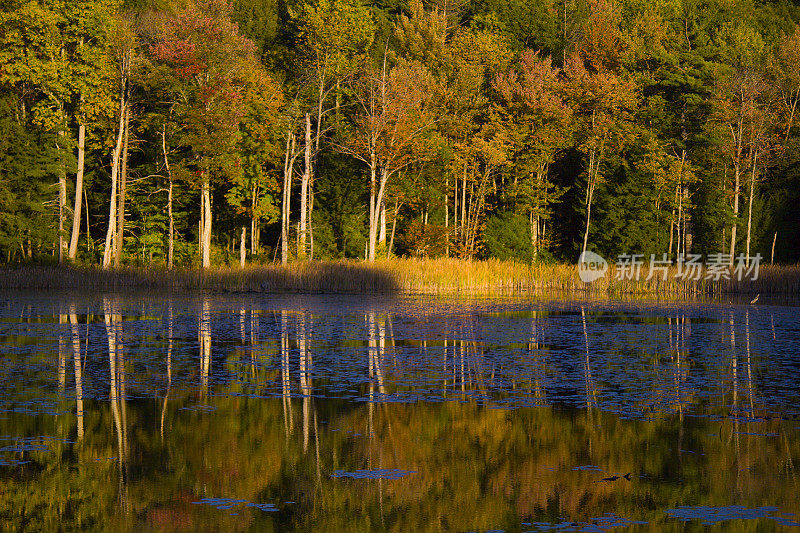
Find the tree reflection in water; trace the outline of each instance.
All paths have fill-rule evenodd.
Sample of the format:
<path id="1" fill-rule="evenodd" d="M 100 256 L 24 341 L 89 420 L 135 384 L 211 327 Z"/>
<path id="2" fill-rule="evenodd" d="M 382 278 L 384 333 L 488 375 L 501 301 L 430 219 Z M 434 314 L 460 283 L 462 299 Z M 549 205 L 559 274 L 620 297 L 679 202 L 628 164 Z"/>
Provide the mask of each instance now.
<path id="1" fill-rule="evenodd" d="M 88 351 L 81 355 L 80 300 L 69 300 L 51 320 L 59 326 L 57 341 L 30 342 L 37 330 L 33 320 L 13 326 L 19 334 L 0 337 L 11 362 L 2 368 L 5 412 L 0 420 L 0 433 L 47 444 L 43 450 L 0 452 L 6 474 L 0 480 L 0 519 L 13 528 L 144 529 L 392 531 L 519 529 L 536 522 L 589 524 L 606 514 L 649 523 L 650 530 L 683 529 L 676 516 L 697 514 L 696 507 L 758 509 L 758 518 L 725 522 L 728 530 L 775 529 L 773 517 L 800 507 L 798 478 L 794 465 L 800 456 L 795 407 L 800 393 L 788 378 L 800 341 L 790 328 L 777 336 L 773 329 L 794 316 L 745 308 L 626 310 L 589 304 L 554 309 L 524 306 L 506 314 L 401 312 L 377 305 L 332 311 L 303 305 L 270 308 L 256 301 L 229 306 L 211 296 L 187 302 L 168 301 L 141 307 L 109 295 L 86 318 Z M 53 413 L 35 402 L 73 394 L 75 407 Z M 297 406 L 303 433 L 294 431 L 293 408 Z M 51 442 L 63 425 L 73 433 Z M 216 498 L 228 503 L 214 507 L 202 503 Z M 42 376 L 40 360 L 49 362 L 50 373 Z M 11 465 L 8 452 L 26 463 Z M 74 390 L 66 374 L 74 368 Z"/>

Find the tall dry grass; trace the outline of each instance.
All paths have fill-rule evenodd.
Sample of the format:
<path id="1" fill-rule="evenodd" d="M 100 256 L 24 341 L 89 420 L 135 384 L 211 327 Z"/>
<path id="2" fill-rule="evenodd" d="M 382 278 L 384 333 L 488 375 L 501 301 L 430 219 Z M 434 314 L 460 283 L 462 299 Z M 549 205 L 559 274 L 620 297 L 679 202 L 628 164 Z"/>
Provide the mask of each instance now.
<path id="1" fill-rule="evenodd" d="M 588 284 L 580 281 L 576 265 L 532 265 L 509 261 L 466 261 L 454 259 L 393 259 L 372 264 L 356 261 L 312 262 L 293 263 L 285 267 L 278 265 L 250 266 L 246 268 L 178 269 L 170 271 L 160 268 L 127 268 L 105 271 L 94 267 L 12 266 L 0 267 L 0 289 L 91 291 L 158 290 L 174 292 L 198 290 L 244 292 L 406 292 L 440 294 L 462 292 L 490 292 L 507 293 L 527 291 L 567 291 L 599 296 L 610 296 L 627 294 L 666 297 L 685 297 L 739 293 L 800 294 L 800 266 L 762 266 L 758 280 L 681 280 L 676 269 L 670 270 L 665 281 L 659 275 L 647 281 L 645 266 L 639 279 L 619 280 L 616 275 L 616 267 L 612 265 L 604 277 Z"/>

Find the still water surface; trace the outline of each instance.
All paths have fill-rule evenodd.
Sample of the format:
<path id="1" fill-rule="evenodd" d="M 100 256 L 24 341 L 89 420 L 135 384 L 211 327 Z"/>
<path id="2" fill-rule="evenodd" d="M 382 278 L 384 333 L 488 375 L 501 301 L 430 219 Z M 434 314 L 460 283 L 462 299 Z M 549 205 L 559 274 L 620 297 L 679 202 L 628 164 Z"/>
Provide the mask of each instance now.
<path id="1" fill-rule="evenodd" d="M 800 521 L 800 309 L 791 306 L 682 303 L 590 302 L 513 298 L 214 295 L 190 297 L 14 294 L 0 294 L 0 527 L 10 530 L 509 531 L 699 530 L 766 531 L 798 528 Z"/>

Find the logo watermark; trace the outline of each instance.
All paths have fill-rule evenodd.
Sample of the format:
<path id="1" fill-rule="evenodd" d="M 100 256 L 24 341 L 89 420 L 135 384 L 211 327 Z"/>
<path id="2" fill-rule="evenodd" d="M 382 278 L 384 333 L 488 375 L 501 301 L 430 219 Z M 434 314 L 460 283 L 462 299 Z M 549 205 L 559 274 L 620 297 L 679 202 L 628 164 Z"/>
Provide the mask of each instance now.
<path id="1" fill-rule="evenodd" d="M 647 281 L 659 276 L 664 282 L 670 277 L 682 281 L 710 280 L 715 281 L 735 279 L 739 281 L 747 280 L 754 281 L 758 279 L 762 255 L 748 256 L 740 253 L 733 261 L 731 255 L 722 253 L 709 254 L 705 259 L 701 254 L 679 254 L 674 262 L 666 253 L 659 258 L 654 253 L 650 255 L 649 262 L 645 262 L 645 254 L 620 254 L 615 264 L 614 279 L 640 281 L 643 277 Z M 578 266 L 580 279 L 586 283 L 591 283 L 603 277 L 608 269 L 608 263 L 601 255 L 588 251 L 580 255 Z"/>
<path id="2" fill-rule="evenodd" d="M 586 283 L 591 283 L 603 277 L 606 273 L 608 269 L 608 263 L 602 256 L 590 251 L 586 251 L 581 254 L 578 265 L 579 269 L 579 276 L 582 281 Z"/>

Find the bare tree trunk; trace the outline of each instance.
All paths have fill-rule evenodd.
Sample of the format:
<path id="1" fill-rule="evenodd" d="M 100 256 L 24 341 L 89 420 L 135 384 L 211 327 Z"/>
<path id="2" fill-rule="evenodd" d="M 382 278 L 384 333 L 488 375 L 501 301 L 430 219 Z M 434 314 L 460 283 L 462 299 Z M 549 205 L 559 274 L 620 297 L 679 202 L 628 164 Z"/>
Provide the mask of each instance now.
<path id="1" fill-rule="evenodd" d="M 94 242 L 91 238 L 90 225 L 89 212 L 88 199 L 88 195 L 84 189 L 83 197 L 85 214 L 86 218 L 86 236 L 87 234 L 86 244 L 87 252 L 90 252 L 94 250 Z"/>
<path id="2" fill-rule="evenodd" d="M 212 214 L 210 188 L 210 179 L 207 172 L 203 172 L 202 197 L 201 205 L 203 209 L 203 219 L 202 244 L 202 268 L 208 268 L 211 266 L 210 255 L 210 249 L 212 226 Z"/>
<path id="3" fill-rule="evenodd" d="M 260 244 L 260 231 L 257 214 L 256 216 L 258 205 L 258 189 L 257 185 L 254 185 L 251 192 L 251 201 L 250 242 L 250 248 L 251 254 L 255 255 L 258 251 Z"/>
<path id="4" fill-rule="evenodd" d="M 111 266 L 117 223 L 116 217 L 117 201 L 117 191 L 119 170 L 125 125 L 125 115 L 126 101 L 125 103 L 124 93 L 120 100 L 120 117 L 116 144 L 112 158 L 111 187 L 111 192 L 109 218 L 108 226 L 105 243 L 102 267 L 106 269 Z"/>
<path id="5" fill-rule="evenodd" d="M 677 231 L 676 250 L 677 254 L 682 254 L 682 235 L 681 226 L 683 218 L 683 196 L 680 185 L 678 185 L 678 197 L 679 195 L 678 203 L 677 226 Z"/>
<path id="6" fill-rule="evenodd" d="M 588 242 L 588 237 L 590 225 L 591 211 L 592 202 L 593 198 L 593 191 L 594 187 L 590 185 L 588 192 L 586 204 L 587 210 L 586 220 L 582 250 L 582 254 L 586 253 Z"/>
<path id="7" fill-rule="evenodd" d="M 668 257 L 672 257 L 673 246 L 674 238 L 674 234 L 676 221 L 675 216 L 675 209 L 673 203 L 673 207 L 671 212 L 670 221 L 670 234 L 668 252 Z M 677 187 L 676 189 L 676 201 L 677 199 Z"/>
<path id="8" fill-rule="evenodd" d="M 293 133 L 290 131 L 287 136 L 286 150 L 284 164 L 283 197 L 282 202 L 281 231 L 281 240 L 282 244 L 281 251 L 281 262 L 284 266 L 288 263 L 289 243 L 289 234 L 291 189 L 293 173 L 295 142 Z"/>
<path id="9" fill-rule="evenodd" d="M 71 238 L 69 246 L 68 257 L 70 261 L 74 261 L 76 257 L 81 223 L 81 210 L 83 199 L 83 187 L 85 159 L 85 125 L 80 123 L 79 127 L 77 151 L 78 149 L 76 180 L 76 185 Z"/>
<path id="10" fill-rule="evenodd" d="M 314 260 L 314 241 L 312 215 L 314 208 L 314 189 L 315 173 L 317 172 L 318 158 L 320 151 L 320 142 L 322 130 L 322 124 L 325 84 L 325 80 L 323 76 L 320 80 L 317 111 L 317 119 L 314 144 L 314 150 L 312 156 L 312 161 L 308 187 L 308 205 L 307 209 L 308 213 L 307 231 L 310 249 L 309 252 L 309 259 Z M 337 99 L 337 107 L 338 105 L 338 97 Z"/>
<path id="11" fill-rule="evenodd" d="M 129 130 L 130 106 L 126 106 L 125 115 L 124 132 L 124 137 L 121 161 L 121 168 L 119 177 L 117 220 L 117 226 L 114 250 L 114 265 L 116 269 L 120 266 L 124 243 L 125 208 L 126 202 L 127 176 L 128 151 L 129 143 Z"/>
<path id="12" fill-rule="evenodd" d="M 444 205 L 445 211 L 444 215 L 446 242 L 446 252 L 445 256 L 449 258 L 450 246 L 449 223 L 449 182 L 449 176 L 446 180 L 444 200 Z M 393 228 L 393 237 L 394 235 L 394 226 Z"/>
<path id="13" fill-rule="evenodd" d="M 246 259 L 246 244 L 245 246 L 246 238 L 246 228 L 242 227 L 241 237 L 240 244 L 240 267 L 243 268 L 245 267 Z"/>
<path id="14" fill-rule="evenodd" d="M 173 204 L 173 180 L 169 163 L 166 144 L 166 125 L 164 125 L 162 131 L 162 149 L 165 166 L 169 182 L 168 187 L 168 203 L 167 205 L 169 225 L 168 232 L 167 266 L 170 271 L 173 267 L 174 249 L 174 227 Z"/>
<path id="15" fill-rule="evenodd" d="M 467 215 L 466 189 L 467 187 L 467 165 L 465 161 L 464 165 L 462 186 L 461 195 L 462 193 L 460 208 L 461 206 L 460 229 L 460 238 L 461 244 L 466 244 Z"/>
<path id="16" fill-rule="evenodd" d="M 373 150 L 370 160 L 370 188 L 369 211 L 369 221 L 368 238 L 365 246 L 366 248 L 365 258 L 372 263 L 375 259 L 376 235 L 377 221 L 376 223 L 377 213 L 377 164 L 375 154 Z"/>
<path id="17" fill-rule="evenodd" d="M 457 243 L 458 236 L 459 220 L 459 210 L 460 206 L 459 201 L 459 192 L 458 187 L 459 181 L 457 175 L 454 180 L 454 190 L 453 201 L 454 205 L 453 212 L 453 228 L 452 241 L 454 245 Z"/>
<path id="18" fill-rule="evenodd" d="M 593 196 L 599 173 L 600 155 L 601 150 L 595 148 L 590 151 L 589 172 L 589 176 L 587 185 L 586 204 L 586 208 L 587 212 L 583 243 L 581 254 L 582 255 L 586 252 L 588 244 L 588 237 L 590 225 L 591 213 L 591 209 L 593 201 Z"/>
<path id="19" fill-rule="evenodd" d="M 203 250 L 204 241 L 205 213 L 205 208 L 204 204 L 205 200 L 204 196 L 201 190 L 200 199 L 201 202 L 200 207 L 200 218 L 198 222 L 198 236 L 197 240 L 198 244 L 198 255 L 202 264 Z"/>
<path id="20" fill-rule="evenodd" d="M 734 204 L 733 208 L 734 218 L 734 222 L 731 228 L 730 252 L 729 265 L 733 266 L 737 229 L 737 223 L 739 211 L 740 180 L 740 173 L 738 167 L 735 172 L 734 197 Z"/>
<path id="21" fill-rule="evenodd" d="M 741 171 L 742 143 L 742 119 L 740 118 L 737 129 L 737 133 L 733 134 L 734 140 L 736 144 L 736 154 L 734 162 L 734 171 L 735 175 L 734 182 L 734 203 L 733 208 L 734 218 L 734 222 L 731 229 L 730 251 L 729 266 L 733 267 L 736 239 L 739 210 L 740 185 Z"/>
<path id="22" fill-rule="evenodd" d="M 757 170 L 757 164 L 758 152 L 756 151 L 753 156 L 752 170 L 751 172 L 749 196 L 748 209 L 747 236 L 746 234 L 746 260 L 749 267 L 750 261 L 750 247 L 751 241 L 752 213 L 754 192 Z"/>
<path id="23" fill-rule="evenodd" d="M 770 264 L 773 264 L 774 260 L 775 248 L 777 236 L 777 230 L 774 234 L 773 239 L 771 250 L 771 253 Z"/>
<path id="24" fill-rule="evenodd" d="M 387 234 L 386 207 L 385 199 L 380 206 L 380 213 L 379 222 L 380 226 L 379 229 L 379 233 L 378 244 L 385 246 L 386 242 Z"/>
<path id="25" fill-rule="evenodd" d="M 375 199 L 371 201 L 370 210 L 369 248 L 369 261 L 374 263 L 376 256 L 376 252 L 379 228 L 380 209 L 384 199 L 386 184 L 390 175 L 387 169 L 383 168 L 381 170 L 380 182 L 375 184 L 376 177 L 374 168 L 371 171 L 371 177 L 373 185 L 372 188 L 374 190 L 377 184 L 377 195 L 373 192 L 371 195 Z"/>
<path id="26" fill-rule="evenodd" d="M 298 259 L 305 259 L 307 255 L 307 239 L 308 217 L 308 204 L 309 184 L 312 172 L 312 162 L 311 158 L 312 154 L 311 125 L 310 113 L 306 113 L 305 120 L 305 167 L 301 185 L 301 207 L 299 233 L 299 240 L 300 248 L 298 251 Z"/>

